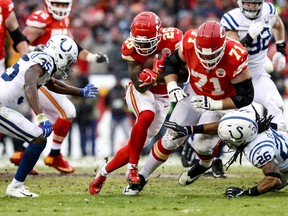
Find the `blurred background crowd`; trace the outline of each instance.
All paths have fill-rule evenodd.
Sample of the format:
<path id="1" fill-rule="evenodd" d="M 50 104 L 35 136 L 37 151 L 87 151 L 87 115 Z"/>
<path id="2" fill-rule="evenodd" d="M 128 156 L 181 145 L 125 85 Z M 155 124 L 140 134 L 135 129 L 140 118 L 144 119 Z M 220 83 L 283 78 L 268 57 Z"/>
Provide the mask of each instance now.
<path id="1" fill-rule="evenodd" d="M 123 99 L 123 89 L 128 79 L 127 66 L 127 62 L 123 61 L 121 57 L 121 46 L 123 41 L 129 37 L 130 24 L 133 18 L 140 12 L 146 10 L 153 11 L 161 18 L 163 28 L 173 26 L 179 28 L 184 32 L 189 29 L 196 28 L 207 19 L 219 20 L 224 13 L 234 8 L 238 7 L 236 0 L 130 0 L 74 0 L 70 17 L 71 21 L 70 28 L 75 40 L 83 47 L 94 53 L 99 52 L 106 53 L 110 59 L 109 64 L 104 64 L 90 63 L 79 61 L 74 67 L 74 73 L 67 81 L 82 87 L 94 75 L 95 80 L 102 78 L 107 85 L 100 86 L 99 97 L 94 100 L 84 100 L 77 98 L 72 98 L 77 110 L 77 117 L 75 121 L 79 128 L 80 134 L 81 152 L 83 156 L 90 155 L 95 156 L 99 133 L 97 126 L 105 113 L 109 113 L 109 118 L 111 122 L 109 129 L 115 130 L 115 125 L 121 126 L 120 122 L 124 119 L 128 120 L 132 126 L 134 119 L 124 103 L 118 102 Z M 15 10 L 20 26 L 20 30 L 24 28 L 27 17 L 35 10 L 44 9 L 44 1 L 34 0 L 13 0 L 15 6 Z M 284 23 L 286 31 L 286 41 L 288 41 L 288 0 L 266 0 L 266 2 L 270 2 L 275 5 L 281 18 Z M 288 65 L 280 74 L 274 74 L 273 77 L 280 91 L 283 96 L 287 95 L 288 77 Z M 18 57 L 11 47 L 7 49 L 7 66 L 11 65 Z M 276 49 L 273 40 L 269 48 L 269 58 L 273 55 Z M 115 142 L 112 137 L 108 142 L 114 147 L 110 154 L 117 150 Z M 71 145 L 72 141 L 71 135 L 68 144 L 67 156 L 71 155 Z M 113 93 L 116 95 L 107 97 L 115 84 L 114 92 L 121 91 L 122 93 Z M 122 128 L 127 139 L 127 124 Z M 119 87 L 119 80 L 123 88 Z M 113 100 L 119 101 L 113 104 Z M 91 147 L 88 147 L 88 142 Z"/>

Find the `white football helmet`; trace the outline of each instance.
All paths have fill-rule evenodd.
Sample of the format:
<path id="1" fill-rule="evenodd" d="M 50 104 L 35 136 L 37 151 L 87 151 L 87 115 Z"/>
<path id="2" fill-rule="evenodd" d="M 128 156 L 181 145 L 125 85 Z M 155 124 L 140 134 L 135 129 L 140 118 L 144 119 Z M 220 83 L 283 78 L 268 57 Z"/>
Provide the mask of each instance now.
<path id="1" fill-rule="evenodd" d="M 72 0 L 45 0 L 45 5 L 48 12 L 52 14 L 53 18 L 55 18 L 57 20 L 61 20 L 69 16 L 71 11 L 72 5 Z M 53 3 L 60 3 L 65 4 L 65 7 L 60 6 L 62 7 L 53 6 Z"/>
<path id="2" fill-rule="evenodd" d="M 233 111 L 228 113 L 223 116 L 220 120 L 218 128 L 218 134 L 221 140 L 222 140 L 231 148 L 235 149 L 241 146 L 245 145 L 253 140 L 256 136 L 258 132 L 258 125 L 255 120 L 256 118 L 255 113 L 250 110 L 245 109 L 241 109 L 243 110 Z"/>
<path id="3" fill-rule="evenodd" d="M 254 19 L 258 17 L 260 15 L 262 8 L 264 0 L 237 0 L 237 2 L 241 11 L 244 15 L 245 16 L 250 19 Z M 246 3 L 254 3 L 250 5 L 252 6 L 247 6 L 243 4 Z"/>
<path id="4" fill-rule="evenodd" d="M 65 35 L 55 35 L 48 40 L 43 51 L 44 52 L 49 55 L 54 59 L 57 70 L 57 73 L 62 76 L 63 79 L 66 79 L 69 74 L 70 74 L 71 70 L 69 67 L 71 64 L 77 61 L 78 53 L 78 49 L 77 45 L 74 40 L 69 37 Z"/>

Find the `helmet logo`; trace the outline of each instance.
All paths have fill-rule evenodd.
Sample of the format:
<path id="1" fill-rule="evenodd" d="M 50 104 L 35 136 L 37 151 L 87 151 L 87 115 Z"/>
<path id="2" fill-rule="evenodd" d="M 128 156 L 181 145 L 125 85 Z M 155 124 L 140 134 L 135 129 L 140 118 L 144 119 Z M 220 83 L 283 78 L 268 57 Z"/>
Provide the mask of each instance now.
<path id="1" fill-rule="evenodd" d="M 243 132 L 243 127 L 239 126 L 237 126 L 236 129 L 236 131 L 240 132 L 239 133 L 239 137 L 235 137 L 232 133 L 232 132 L 230 129 L 229 132 L 230 136 L 235 140 L 238 140 L 243 138 L 243 135 L 244 137 L 242 130 Z"/>
<path id="2" fill-rule="evenodd" d="M 222 68 L 218 68 L 216 71 L 216 73 L 217 77 L 221 77 L 220 78 L 225 76 L 226 74 L 225 70 Z"/>
<path id="3" fill-rule="evenodd" d="M 65 49 L 63 45 L 65 41 L 66 43 L 67 39 L 65 38 L 61 40 L 63 41 L 60 43 L 60 47 L 63 52 L 67 52 L 71 51 L 72 47 L 72 43 L 71 46 L 67 49 Z"/>

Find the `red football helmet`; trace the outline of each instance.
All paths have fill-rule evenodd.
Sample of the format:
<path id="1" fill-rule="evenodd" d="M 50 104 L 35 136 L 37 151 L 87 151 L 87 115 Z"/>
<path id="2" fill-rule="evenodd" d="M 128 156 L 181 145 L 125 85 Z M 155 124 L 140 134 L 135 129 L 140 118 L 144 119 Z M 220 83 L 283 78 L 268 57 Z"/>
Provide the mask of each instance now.
<path id="1" fill-rule="evenodd" d="M 133 20 L 130 29 L 130 36 L 132 40 L 137 53 L 143 56 L 147 56 L 152 54 L 156 49 L 162 37 L 162 27 L 160 19 L 155 13 L 147 11 L 138 14 Z"/>
<path id="2" fill-rule="evenodd" d="M 226 33 L 223 27 L 218 22 L 214 21 L 207 21 L 200 26 L 197 31 L 197 34 L 195 42 L 195 50 L 198 57 L 200 61 L 205 68 L 209 70 L 214 69 L 221 59 L 223 57 L 226 44 Z"/>

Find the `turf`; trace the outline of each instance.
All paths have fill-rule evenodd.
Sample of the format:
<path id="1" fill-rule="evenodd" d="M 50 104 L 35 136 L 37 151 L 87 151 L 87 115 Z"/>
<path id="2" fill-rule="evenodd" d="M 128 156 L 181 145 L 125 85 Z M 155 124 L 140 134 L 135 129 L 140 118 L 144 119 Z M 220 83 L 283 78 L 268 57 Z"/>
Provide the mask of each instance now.
<path id="1" fill-rule="evenodd" d="M 11 198 L 5 196 L 5 190 L 15 174 L 15 167 L 9 166 L 4 168 L 0 168 L 0 216 L 27 215 L 35 215 L 39 216 L 52 215 L 70 215 L 125 216 L 129 215 L 138 216 L 168 216 L 172 215 L 215 216 L 239 216 L 243 216 L 288 215 L 287 199 L 288 191 L 288 187 L 278 192 L 269 193 L 256 197 L 244 197 L 231 199 L 224 196 L 225 188 L 229 186 L 236 186 L 246 188 L 256 185 L 258 181 L 262 179 L 262 175 L 261 171 L 253 167 L 241 166 L 232 166 L 227 172 L 228 177 L 225 179 L 216 179 L 206 175 L 201 177 L 198 181 L 191 185 L 184 187 L 179 185 L 177 180 L 179 175 L 184 169 L 179 165 L 170 165 L 168 164 L 159 168 L 155 174 L 150 178 L 144 190 L 137 196 L 128 196 L 122 195 L 122 190 L 126 186 L 125 177 L 125 168 L 120 169 L 110 175 L 100 194 L 93 196 L 88 193 L 88 185 L 93 177 L 94 171 L 94 167 L 77 167 L 76 172 L 69 175 L 63 175 L 52 169 L 47 167 L 37 167 L 41 172 L 39 176 L 28 176 L 25 185 L 29 187 L 32 191 L 39 194 L 40 198 Z"/>

